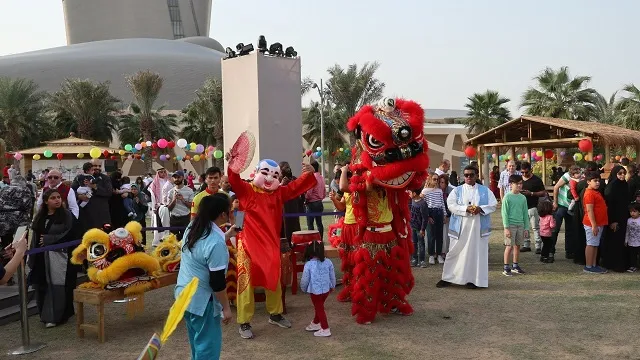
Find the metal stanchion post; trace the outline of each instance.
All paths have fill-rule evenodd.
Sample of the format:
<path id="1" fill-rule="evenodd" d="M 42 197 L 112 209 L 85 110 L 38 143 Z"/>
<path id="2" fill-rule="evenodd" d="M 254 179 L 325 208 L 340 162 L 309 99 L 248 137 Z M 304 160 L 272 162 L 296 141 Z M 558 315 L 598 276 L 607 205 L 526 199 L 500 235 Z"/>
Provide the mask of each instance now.
<path id="1" fill-rule="evenodd" d="M 8 352 L 8 355 L 20 355 L 32 353 L 46 347 L 46 344 L 38 343 L 31 343 L 29 335 L 28 310 L 27 297 L 27 290 L 25 274 L 25 265 L 23 260 L 17 270 L 20 302 L 21 320 L 22 346 Z"/>

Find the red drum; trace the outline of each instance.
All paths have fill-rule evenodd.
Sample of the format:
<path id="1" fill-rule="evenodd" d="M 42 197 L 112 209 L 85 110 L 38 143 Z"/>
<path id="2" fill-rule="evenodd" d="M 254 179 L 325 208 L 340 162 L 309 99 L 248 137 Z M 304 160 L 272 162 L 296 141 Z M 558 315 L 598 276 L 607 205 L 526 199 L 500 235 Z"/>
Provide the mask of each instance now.
<path id="1" fill-rule="evenodd" d="M 321 239 L 319 232 L 316 230 L 305 230 L 301 231 L 297 231 L 292 233 L 292 244 L 297 245 L 307 244 L 313 241 L 320 241 Z"/>

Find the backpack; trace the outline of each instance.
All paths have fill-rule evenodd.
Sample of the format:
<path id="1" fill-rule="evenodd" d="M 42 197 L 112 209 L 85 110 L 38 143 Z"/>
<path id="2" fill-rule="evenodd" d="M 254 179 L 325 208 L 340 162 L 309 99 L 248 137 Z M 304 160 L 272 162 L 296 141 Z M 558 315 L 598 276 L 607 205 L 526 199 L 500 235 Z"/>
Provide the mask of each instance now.
<path id="1" fill-rule="evenodd" d="M 17 186 L 8 186 L 0 189 L 0 236 L 10 234 L 16 229 L 21 226 L 29 226 L 33 209 L 33 197 L 31 189 L 27 187 Z"/>

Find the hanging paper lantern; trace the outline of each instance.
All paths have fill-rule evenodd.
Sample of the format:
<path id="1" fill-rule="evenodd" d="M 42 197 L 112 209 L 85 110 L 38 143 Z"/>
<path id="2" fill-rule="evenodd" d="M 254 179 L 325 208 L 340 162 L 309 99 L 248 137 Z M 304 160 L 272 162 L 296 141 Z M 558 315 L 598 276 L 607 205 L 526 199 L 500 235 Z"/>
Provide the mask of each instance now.
<path id="1" fill-rule="evenodd" d="M 553 150 L 547 149 L 549 150 L 545 150 L 544 155 L 546 159 L 550 159 L 553 158 L 554 154 Z"/>
<path id="2" fill-rule="evenodd" d="M 195 155 L 193 158 L 194 161 L 196 162 L 200 161 L 201 158 L 200 155 Z"/>
<path id="3" fill-rule="evenodd" d="M 133 147 L 131 144 L 126 144 L 124 148 L 125 151 L 131 151 Z"/>
<path id="4" fill-rule="evenodd" d="M 36 155 L 33 155 L 32 159 L 36 161 L 40 160 L 40 158 L 41 158 L 39 154 L 34 154 Z"/>
<path id="5" fill-rule="evenodd" d="M 48 150 L 45 150 L 43 154 L 46 158 L 49 158 L 53 156 L 53 155 L 52 151 Z"/>
<path id="6" fill-rule="evenodd" d="M 95 147 L 91 149 L 89 153 L 92 159 L 96 159 L 100 157 L 101 153 L 100 149 L 96 147 Z"/>
<path id="7" fill-rule="evenodd" d="M 15 153 L 14 156 L 15 159 L 19 161 L 23 158 L 23 155 L 19 153 Z"/>
<path id="8" fill-rule="evenodd" d="M 584 140 L 580 140 L 578 144 L 578 148 L 583 152 L 587 152 L 591 151 L 593 147 L 593 143 L 588 139 L 582 139 Z"/>
<path id="9" fill-rule="evenodd" d="M 215 159 L 219 159 L 223 157 L 223 152 L 220 150 L 215 150 L 213 155 Z"/>
<path id="10" fill-rule="evenodd" d="M 573 159 L 576 161 L 578 161 L 582 160 L 583 157 L 581 153 L 576 153 L 573 155 Z"/>
<path id="11" fill-rule="evenodd" d="M 157 146 L 162 149 L 166 148 L 168 144 L 167 140 L 163 138 L 162 138 L 157 141 Z"/>
<path id="12" fill-rule="evenodd" d="M 465 155 L 469 158 L 472 158 L 476 156 L 477 152 L 475 148 L 471 146 L 467 146 L 464 151 Z"/>

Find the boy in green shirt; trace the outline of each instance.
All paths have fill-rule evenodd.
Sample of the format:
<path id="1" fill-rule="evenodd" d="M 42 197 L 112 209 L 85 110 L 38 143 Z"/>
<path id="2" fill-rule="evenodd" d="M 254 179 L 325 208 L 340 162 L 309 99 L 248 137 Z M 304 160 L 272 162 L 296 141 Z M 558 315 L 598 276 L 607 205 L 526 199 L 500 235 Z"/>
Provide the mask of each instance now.
<path id="1" fill-rule="evenodd" d="M 522 176 L 518 175 L 511 175 L 509 178 L 510 192 L 503 197 L 501 211 L 504 228 L 504 243 L 505 247 L 504 256 L 504 266 L 503 275 L 508 276 L 512 276 L 512 272 L 519 274 L 525 273 L 518 264 L 520 248 L 523 244 L 524 238 L 528 238 L 528 234 L 530 227 L 527 202 L 526 197 L 520 193 L 522 186 Z M 511 268 L 509 265 L 509 260 L 513 251 L 513 263 Z"/>

